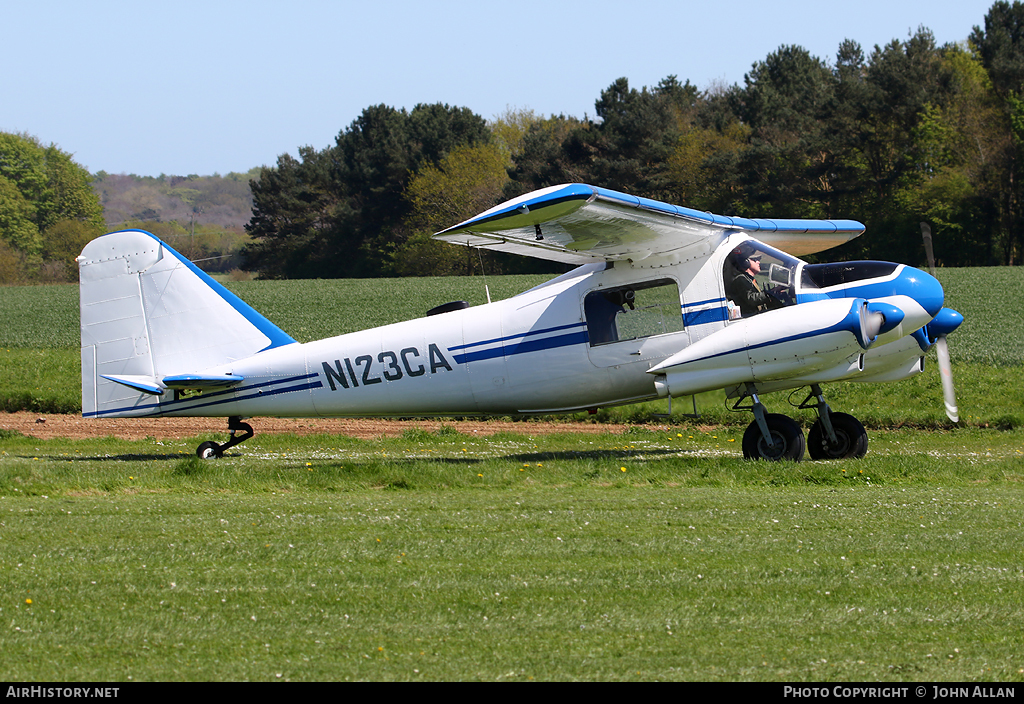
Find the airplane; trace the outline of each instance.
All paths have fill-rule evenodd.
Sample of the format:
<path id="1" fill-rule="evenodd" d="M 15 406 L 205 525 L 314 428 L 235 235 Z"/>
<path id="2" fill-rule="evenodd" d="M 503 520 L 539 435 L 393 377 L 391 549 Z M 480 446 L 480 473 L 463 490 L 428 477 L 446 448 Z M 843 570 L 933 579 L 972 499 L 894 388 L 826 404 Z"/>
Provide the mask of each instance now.
<path id="1" fill-rule="evenodd" d="M 843 380 L 866 382 L 896 381 L 923 372 L 926 351 L 939 345 L 940 372 L 948 378 L 947 413 L 955 423 L 957 410 L 945 338 L 964 318 L 944 305 L 944 290 L 932 275 L 903 264 L 875 261 L 808 264 L 797 257 L 832 248 L 862 234 L 865 225 L 851 220 L 756 219 L 722 216 L 583 184 L 567 184 L 540 189 L 501 204 L 434 236 L 453 244 L 536 257 L 576 265 L 571 271 L 508 299 L 473 307 L 461 300 L 436 307 L 422 318 L 307 343 L 295 340 L 154 235 L 137 229 L 113 232 L 89 242 L 80 256 L 82 403 L 85 418 L 177 416 L 228 417 L 228 442 L 203 442 L 196 450 L 200 458 L 215 458 L 255 434 L 245 419 L 261 416 L 296 417 L 530 415 L 568 413 L 723 389 L 735 408 L 754 414 L 741 442 L 745 459 L 771 460 L 832 459 L 864 457 L 868 435 L 856 417 L 829 409 L 821 384 Z M 790 416 L 767 412 L 762 395 L 790 390 L 790 403 L 818 414 L 806 437 Z M 794 404 L 798 389 L 807 387 L 806 398 Z"/>

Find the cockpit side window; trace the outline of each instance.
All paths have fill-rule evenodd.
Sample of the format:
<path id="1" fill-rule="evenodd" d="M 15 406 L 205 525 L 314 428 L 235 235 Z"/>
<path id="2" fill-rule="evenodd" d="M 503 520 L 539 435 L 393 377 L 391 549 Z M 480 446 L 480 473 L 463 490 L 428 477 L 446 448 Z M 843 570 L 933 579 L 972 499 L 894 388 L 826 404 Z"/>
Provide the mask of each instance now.
<path id="1" fill-rule="evenodd" d="M 753 240 L 747 240 L 734 249 L 726 258 L 723 270 L 723 279 L 728 305 L 730 319 L 744 318 L 796 303 L 795 285 L 796 274 L 800 261 L 791 256 Z"/>
<path id="2" fill-rule="evenodd" d="M 880 278 L 892 275 L 899 264 L 877 261 L 852 261 L 845 262 L 805 265 L 803 275 L 805 282 L 810 282 L 811 286 L 818 288 L 825 288 L 873 278 Z"/>
<path id="3" fill-rule="evenodd" d="M 684 330 L 677 282 L 670 279 L 660 279 L 632 285 L 591 291 L 584 299 L 584 312 L 586 319 L 590 344 L 594 346 Z"/>

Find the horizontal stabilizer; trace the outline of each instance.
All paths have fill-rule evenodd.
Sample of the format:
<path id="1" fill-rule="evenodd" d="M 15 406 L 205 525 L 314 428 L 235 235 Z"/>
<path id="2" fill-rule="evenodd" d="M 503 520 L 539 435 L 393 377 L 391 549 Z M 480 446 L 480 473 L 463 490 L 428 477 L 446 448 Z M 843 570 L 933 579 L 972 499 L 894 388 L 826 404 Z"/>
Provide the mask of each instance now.
<path id="1" fill-rule="evenodd" d="M 201 390 L 227 388 L 240 384 L 245 378 L 235 375 L 213 375 L 187 374 L 168 376 L 160 380 L 153 376 L 141 375 L 119 375 L 101 374 L 100 377 L 146 394 L 155 395 L 161 395 L 166 389 L 191 390 Z"/>
<path id="2" fill-rule="evenodd" d="M 163 392 L 164 388 L 155 377 L 140 375 L 124 375 L 118 376 L 106 374 L 99 374 L 101 378 L 118 383 L 129 388 L 146 394 L 155 395 L 159 395 Z"/>
<path id="3" fill-rule="evenodd" d="M 228 388 L 240 384 L 245 378 L 235 375 L 212 375 L 184 374 L 164 377 L 163 383 L 167 388 L 176 389 L 201 389 Z"/>

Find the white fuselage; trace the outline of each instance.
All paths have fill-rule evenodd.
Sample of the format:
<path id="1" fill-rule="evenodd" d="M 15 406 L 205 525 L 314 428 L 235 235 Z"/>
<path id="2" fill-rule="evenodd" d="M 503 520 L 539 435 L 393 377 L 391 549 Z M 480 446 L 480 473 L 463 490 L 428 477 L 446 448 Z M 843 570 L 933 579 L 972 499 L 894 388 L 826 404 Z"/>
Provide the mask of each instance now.
<path id="1" fill-rule="evenodd" d="M 907 316 L 900 325 L 880 336 L 868 352 L 849 331 L 818 332 L 846 315 L 840 300 L 850 292 L 834 291 L 812 302 L 738 321 L 730 310 L 721 271 L 734 242 L 723 237 L 717 247 L 710 244 L 687 257 L 606 267 L 602 264 L 587 265 L 507 300 L 311 342 L 286 344 L 201 371 L 204 376 L 242 377 L 245 381 L 233 387 L 187 393 L 167 389 L 158 396 L 132 396 L 95 415 L 268 416 L 402 416 L 548 413 L 589 409 L 748 383 L 759 384 L 764 392 L 863 375 L 888 380 L 919 372 L 920 347 L 904 337 L 933 317 L 911 299 L 898 301 Z M 610 327 L 597 324 L 600 312 L 620 292 L 628 292 L 631 300 L 615 306 Z M 713 361 L 691 359 L 683 352 L 693 344 L 693 350 L 715 349 Z M 654 369 L 670 359 L 666 374 Z M 825 360 L 812 367 L 809 359 Z"/>
<path id="2" fill-rule="evenodd" d="M 689 343 L 689 333 L 684 331 L 590 347 L 582 303 L 585 292 L 623 278 L 616 270 L 586 272 L 579 276 L 553 281 L 507 300 L 302 344 L 287 345 L 208 371 L 243 376 L 246 382 L 238 388 L 212 393 L 176 404 L 162 404 L 162 414 L 176 415 L 381 416 L 507 414 L 577 410 L 657 397 L 653 377 L 646 371 Z"/>

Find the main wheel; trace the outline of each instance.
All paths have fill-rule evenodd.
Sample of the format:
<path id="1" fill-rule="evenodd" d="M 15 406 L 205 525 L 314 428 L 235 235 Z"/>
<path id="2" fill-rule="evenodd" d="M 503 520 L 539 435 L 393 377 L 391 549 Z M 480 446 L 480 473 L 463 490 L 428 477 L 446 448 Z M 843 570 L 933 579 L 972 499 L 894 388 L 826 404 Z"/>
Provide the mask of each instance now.
<path id="1" fill-rule="evenodd" d="M 842 459 L 851 458 L 858 459 L 864 457 L 867 451 L 868 440 L 866 431 L 861 423 L 853 416 L 843 413 L 830 413 L 829 417 L 836 436 L 836 443 L 831 443 L 821 423 L 820 419 L 813 424 L 808 433 L 807 441 L 808 451 L 812 459 Z"/>
<path id="2" fill-rule="evenodd" d="M 756 421 L 750 424 L 744 434 L 742 445 L 745 459 L 758 459 L 770 461 L 777 461 L 784 460 L 799 461 L 804 457 L 805 443 L 803 433 L 795 421 L 787 416 L 780 414 L 766 414 L 765 419 L 772 438 L 773 446 L 768 446 Z"/>
<path id="3" fill-rule="evenodd" d="M 221 457 L 221 449 L 219 443 L 208 441 L 199 445 L 196 452 L 197 456 L 201 459 L 209 459 Z"/>

